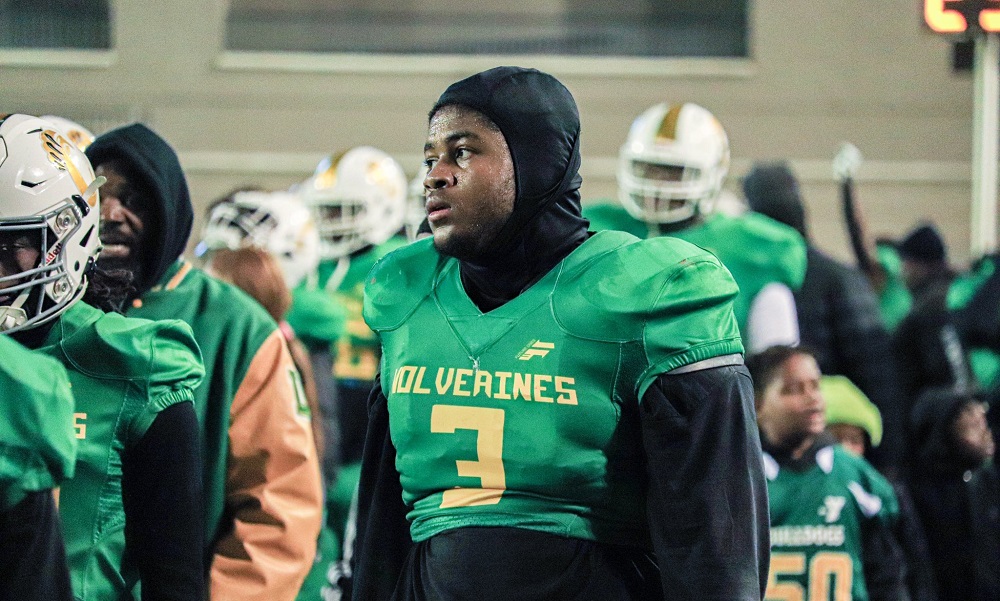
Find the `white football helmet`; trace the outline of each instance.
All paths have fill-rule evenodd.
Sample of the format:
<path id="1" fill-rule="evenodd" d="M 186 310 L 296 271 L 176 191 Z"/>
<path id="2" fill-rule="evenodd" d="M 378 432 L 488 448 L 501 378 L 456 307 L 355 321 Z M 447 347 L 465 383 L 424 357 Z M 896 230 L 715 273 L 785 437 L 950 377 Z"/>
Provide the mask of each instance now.
<path id="1" fill-rule="evenodd" d="M 718 120 L 703 107 L 690 103 L 671 105 L 663 103 L 649 108 L 634 121 L 625 144 L 620 149 L 617 175 L 620 203 L 636 218 L 649 223 L 675 223 L 685 221 L 700 213 L 710 213 L 712 203 L 720 192 L 729 164 L 730 153 L 727 135 Z"/>
<path id="2" fill-rule="evenodd" d="M 66 118 L 53 115 L 46 115 L 39 118 L 49 121 L 55 125 L 58 131 L 67 139 L 75 145 L 81 150 L 85 150 L 93 141 L 96 136 L 86 128 L 79 124 Z"/>
<path id="3" fill-rule="evenodd" d="M 320 240 L 312 213 L 295 193 L 287 192 L 242 191 L 234 194 L 232 199 L 214 206 L 202 231 L 201 240 L 196 248 L 196 255 L 201 256 L 212 250 L 225 248 L 233 250 L 246 246 L 258 247 L 267 251 L 279 261 L 288 288 L 292 290 L 317 269 L 320 259 Z"/>
<path id="4" fill-rule="evenodd" d="M 313 211 L 321 237 L 321 257 L 325 260 L 336 260 L 368 246 L 382 244 L 403 227 L 406 216 L 407 179 L 401 166 L 388 154 L 375 148 L 363 146 L 352 148 L 342 155 L 327 158 L 320 162 L 313 176 L 304 182 L 299 189 L 303 199 Z"/>
<path id="5" fill-rule="evenodd" d="M 66 139 L 51 122 L 27 115 L 11 115 L 0 121 L 0 257 L 5 263 L 5 274 L 0 277 L 0 332 L 11 333 L 43 324 L 55 318 L 82 297 L 87 287 L 87 274 L 94 264 L 101 249 L 99 234 L 99 187 L 106 180 L 97 177 L 84 153 Z M 19 267 L 11 263 L 11 252 L 17 252 L 17 239 L 27 236 L 32 246 L 37 244 L 40 252 L 37 265 L 19 273 L 9 273 Z"/>
<path id="6" fill-rule="evenodd" d="M 420 226 L 427 217 L 425 208 L 426 198 L 426 191 L 424 187 L 424 181 L 428 172 L 427 166 L 422 164 L 416 175 L 410 182 L 408 192 L 406 212 L 405 226 L 407 238 L 412 242 L 416 240 Z"/>

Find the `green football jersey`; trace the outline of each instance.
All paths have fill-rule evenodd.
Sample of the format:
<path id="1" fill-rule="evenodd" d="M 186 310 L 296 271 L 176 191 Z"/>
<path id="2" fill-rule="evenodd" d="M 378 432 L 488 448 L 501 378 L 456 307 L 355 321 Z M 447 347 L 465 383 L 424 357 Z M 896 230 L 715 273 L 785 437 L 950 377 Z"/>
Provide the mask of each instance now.
<path id="1" fill-rule="evenodd" d="M 765 601 L 867 601 L 868 597 L 863 568 L 862 541 L 863 524 L 870 520 L 882 520 L 891 525 L 899 515 L 898 503 L 889 483 L 866 462 L 836 445 L 818 450 L 816 464 L 801 472 L 781 466 L 765 452 L 764 463 L 768 484 L 771 526 L 771 560 Z"/>
<path id="2" fill-rule="evenodd" d="M 125 517 L 122 499 L 122 461 L 126 453 L 141 439 L 159 412 L 175 404 L 194 400 L 193 391 L 204 375 L 201 355 L 188 326 L 178 321 L 150 321 L 107 314 L 78 301 L 61 315 L 38 351 L 55 358 L 66 367 L 76 404 L 74 422 L 78 448 L 75 475 L 61 487 L 59 504 L 73 591 L 78 600 L 102 600 L 129 599 L 139 575 L 125 550 Z"/>
<path id="3" fill-rule="evenodd" d="M 748 212 L 737 217 L 716 213 L 706 216 L 702 222 L 668 235 L 690 242 L 715 254 L 731 273 L 741 291 L 734 303 L 734 309 L 741 331 L 745 330 L 752 301 L 766 285 L 775 282 L 783 284 L 796 292 L 801 286 L 806 272 L 806 245 L 801 235 L 792 228 L 755 212 Z"/>
<path id="4" fill-rule="evenodd" d="M 631 216 L 623 206 L 616 201 L 609 201 L 605 200 L 583 206 L 582 215 L 590 221 L 590 231 L 596 231 L 613 230 L 627 232 L 639 238 L 646 238 L 649 233 L 649 225 Z"/>
<path id="5" fill-rule="evenodd" d="M 627 233 L 607 231 L 595 234 L 521 295 L 484 315 L 464 292 L 457 261 L 437 254 L 430 239 L 418 241 L 389 255 L 372 270 L 365 292 L 365 318 L 383 344 L 382 389 L 388 400 L 390 431 L 414 541 L 420 541 L 450 529 L 474 526 L 510 526 L 617 544 L 648 545 L 644 503 L 645 485 L 644 458 L 637 415 L 639 400 L 658 375 L 698 361 L 743 351 L 731 305 L 737 289 L 729 274 L 713 255 L 673 238 L 641 241 Z"/>
<path id="6" fill-rule="evenodd" d="M 365 323 L 362 313 L 365 278 L 377 261 L 396 249 L 408 244 L 405 238 L 397 236 L 365 252 L 337 261 L 329 261 L 321 263 L 318 270 L 320 287 L 326 290 L 343 309 L 346 316 L 344 331 L 335 344 L 335 361 L 332 371 L 337 379 L 359 382 L 373 382 L 378 371 L 380 350 L 376 336 Z"/>
<path id="7" fill-rule="evenodd" d="M 9 509 L 21 501 L 27 493 L 56 488 L 65 479 L 73 476 L 77 445 L 74 435 L 74 403 L 66 370 L 58 361 L 27 349 L 7 336 L 0 336 L 0 415 L 0 509 Z"/>

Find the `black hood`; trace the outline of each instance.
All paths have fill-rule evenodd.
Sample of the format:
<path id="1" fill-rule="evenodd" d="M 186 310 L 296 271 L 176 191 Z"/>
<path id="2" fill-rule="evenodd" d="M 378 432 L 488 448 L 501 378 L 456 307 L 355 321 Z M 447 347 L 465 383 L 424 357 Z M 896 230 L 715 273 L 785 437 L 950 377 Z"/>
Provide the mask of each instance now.
<path id="1" fill-rule="evenodd" d="M 580 185 L 580 121 L 576 104 L 570 92 L 554 77 L 536 70 L 513 67 L 497 67 L 452 84 L 441 96 L 430 113 L 430 118 L 443 106 L 458 105 L 477 110 L 498 126 L 506 141 L 513 160 L 516 194 L 513 212 L 490 247 L 479 258 L 461 262 L 463 280 L 479 307 L 487 311 L 512 299 L 540 278 L 587 238 L 588 221 L 581 216 Z"/>
<path id="2" fill-rule="evenodd" d="M 931 387 L 921 393 L 911 412 L 910 418 L 914 449 L 921 463 L 924 467 L 936 472 L 959 472 L 976 467 L 979 463 L 966 460 L 958 453 L 951 430 L 954 421 L 960 410 L 970 403 L 977 402 L 976 397 L 945 387 Z"/>
<path id="3" fill-rule="evenodd" d="M 114 161 L 122 165 L 126 172 L 126 176 L 139 178 L 149 191 L 156 206 L 150 210 L 156 221 L 153 240 L 143 249 L 144 273 L 142 280 L 135 282 L 138 297 L 155 285 L 184 251 L 192 229 L 194 214 L 187 184 L 176 153 L 168 143 L 146 126 L 136 123 L 113 130 L 96 138 L 85 152 L 95 169 L 103 163 Z"/>
<path id="4" fill-rule="evenodd" d="M 750 209 L 794 228 L 806 238 L 805 213 L 798 182 L 787 163 L 773 163 L 771 164 L 755 164 L 743 180 L 743 191 Z"/>

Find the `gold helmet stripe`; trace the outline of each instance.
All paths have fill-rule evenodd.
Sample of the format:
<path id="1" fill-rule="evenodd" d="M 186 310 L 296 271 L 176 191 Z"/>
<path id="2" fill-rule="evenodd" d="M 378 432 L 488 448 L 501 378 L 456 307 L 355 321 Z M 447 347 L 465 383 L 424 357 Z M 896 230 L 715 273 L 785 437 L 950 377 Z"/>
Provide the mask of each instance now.
<path id="1" fill-rule="evenodd" d="M 70 143 L 57 132 L 50 130 L 44 130 L 41 135 L 43 145 L 46 150 L 49 160 L 59 169 L 69 173 L 74 183 L 82 195 L 87 193 L 88 185 L 84 180 L 76 165 L 68 155 L 67 147 Z"/>
<path id="2" fill-rule="evenodd" d="M 346 153 L 345 151 L 329 156 L 324 162 L 330 163 L 322 172 L 318 173 L 314 183 L 315 190 L 328 190 L 335 186 L 337 178 L 337 168 L 341 160 Z"/>
<path id="3" fill-rule="evenodd" d="M 683 107 L 682 103 L 670 107 L 668 111 L 662 120 L 656 135 L 656 140 L 661 141 L 672 140 L 676 138 L 676 131 L 680 112 Z"/>

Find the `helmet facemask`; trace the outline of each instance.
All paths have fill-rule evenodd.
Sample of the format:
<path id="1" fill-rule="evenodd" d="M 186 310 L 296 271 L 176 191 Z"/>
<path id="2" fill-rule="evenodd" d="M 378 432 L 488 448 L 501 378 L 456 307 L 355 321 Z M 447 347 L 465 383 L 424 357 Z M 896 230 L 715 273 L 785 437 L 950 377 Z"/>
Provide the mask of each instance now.
<path id="1" fill-rule="evenodd" d="M 403 228 L 406 217 L 406 200 L 408 184 L 404 172 L 397 162 L 385 152 L 369 147 L 356 147 L 337 157 L 331 157 L 321 162 L 312 177 L 301 185 L 302 198 L 314 213 L 321 240 L 321 255 L 324 260 L 335 261 L 371 246 L 382 244 Z"/>
<path id="2" fill-rule="evenodd" d="M 287 287 L 293 289 L 314 272 L 318 266 L 320 241 L 312 213 L 303 204 L 296 194 L 288 192 L 244 191 L 234 194 L 230 200 L 220 203 L 213 208 L 196 249 L 196 255 L 201 256 L 213 250 L 224 248 L 234 250 L 248 246 L 264 249 L 280 263 Z"/>
<path id="3" fill-rule="evenodd" d="M 0 278 L 0 331 L 10 333 L 44 324 L 57 316 L 67 307 L 83 296 L 87 285 L 85 274 L 93 264 L 92 258 L 80 272 L 82 279 L 78 284 L 67 269 L 63 251 L 67 240 L 75 235 L 83 225 L 78 208 L 65 204 L 45 215 L 19 221 L 7 221 L 0 223 L 0 263 L 7 274 Z M 37 253 L 30 266 L 22 264 L 26 253 Z"/>

